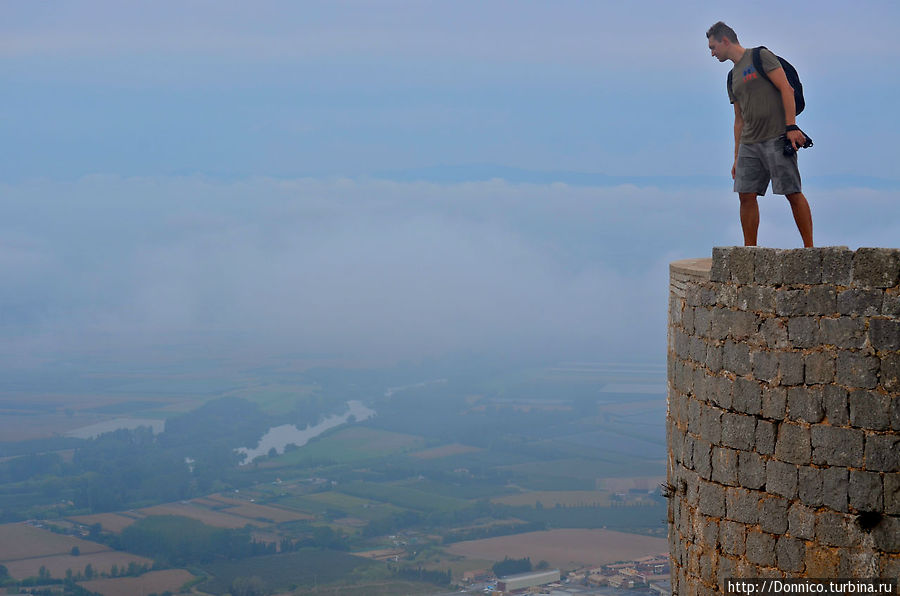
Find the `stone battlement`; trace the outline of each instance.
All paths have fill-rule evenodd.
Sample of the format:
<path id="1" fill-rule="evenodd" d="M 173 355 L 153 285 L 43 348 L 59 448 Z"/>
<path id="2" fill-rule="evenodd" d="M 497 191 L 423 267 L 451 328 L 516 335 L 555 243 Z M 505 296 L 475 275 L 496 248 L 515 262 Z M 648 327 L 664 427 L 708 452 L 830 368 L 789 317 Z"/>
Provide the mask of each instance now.
<path id="1" fill-rule="evenodd" d="M 676 262 L 671 265 L 668 340 L 668 448 L 669 538 L 673 569 L 673 591 L 681 595 L 723 592 L 725 577 L 900 577 L 900 249 L 864 248 L 854 251 L 841 247 L 783 250 L 749 247 L 714 248 L 712 258 Z"/>

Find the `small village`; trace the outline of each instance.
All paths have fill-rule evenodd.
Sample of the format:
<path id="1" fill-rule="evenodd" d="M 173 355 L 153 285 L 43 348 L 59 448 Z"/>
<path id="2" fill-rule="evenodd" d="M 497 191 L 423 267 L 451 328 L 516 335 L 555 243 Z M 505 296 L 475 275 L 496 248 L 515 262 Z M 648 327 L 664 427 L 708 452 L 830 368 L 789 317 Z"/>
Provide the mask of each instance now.
<path id="1" fill-rule="evenodd" d="M 496 578 L 489 569 L 466 572 L 462 578 L 465 585 L 461 592 L 470 593 L 481 592 L 497 596 L 504 596 L 508 594 L 529 594 L 545 596 L 592 595 L 605 595 L 671 594 L 669 558 L 667 552 L 634 560 L 575 570 L 563 575 L 559 569 L 547 569 Z"/>

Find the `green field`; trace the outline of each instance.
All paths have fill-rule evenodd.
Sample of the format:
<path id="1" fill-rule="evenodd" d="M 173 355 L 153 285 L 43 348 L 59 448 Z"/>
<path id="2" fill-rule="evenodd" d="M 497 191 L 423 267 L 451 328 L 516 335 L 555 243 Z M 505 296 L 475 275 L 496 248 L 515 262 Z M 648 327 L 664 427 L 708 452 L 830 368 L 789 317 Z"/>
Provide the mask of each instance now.
<path id="1" fill-rule="evenodd" d="M 266 589 L 273 590 L 293 589 L 294 586 L 312 586 L 341 581 L 353 582 L 357 577 L 364 577 L 366 570 L 381 566 L 378 563 L 341 552 L 309 549 L 290 553 L 250 558 L 236 561 L 219 561 L 204 566 L 204 571 L 210 574 L 211 578 L 197 587 L 203 591 L 215 594 L 223 594 L 229 592 L 233 583 L 239 578 L 260 578 Z"/>
<path id="2" fill-rule="evenodd" d="M 350 426 L 325 435 L 296 450 L 290 450 L 274 459 L 261 463 L 261 468 L 303 467 L 312 465 L 350 463 L 376 459 L 421 448 L 426 443 L 422 437 L 359 426 Z"/>
<path id="3" fill-rule="evenodd" d="M 421 491 L 407 487 L 382 483 L 358 482 L 340 487 L 340 492 L 359 497 L 368 498 L 406 508 L 424 512 L 451 511 L 465 507 L 468 501 Z"/>
<path id="4" fill-rule="evenodd" d="M 330 510 L 337 510 L 342 512 L 348 517 L 355 517 L 369 521 L 386 518 L 403 510 L 391 504 L 333 491 L 329 491 L 309 495 L 285 497 L 276 501 L 280 506 L 296 509 L 315 515 L 324 515 Z"/>

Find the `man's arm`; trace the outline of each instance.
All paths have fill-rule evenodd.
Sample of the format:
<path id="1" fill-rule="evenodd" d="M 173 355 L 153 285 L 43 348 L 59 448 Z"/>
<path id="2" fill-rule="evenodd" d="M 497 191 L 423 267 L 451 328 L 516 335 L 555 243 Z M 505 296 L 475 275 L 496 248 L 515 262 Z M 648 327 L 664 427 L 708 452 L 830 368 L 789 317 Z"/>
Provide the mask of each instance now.
<path id="1" fill-rule="evenodd" d="M 785 126 L 796 125 L 796 106 L 794 96 L 794 91 L 787 78 L 783 68 L 777 68 L 766 73 L 781 95 L 785 114 Z M 803 145 L 807 141 L 802 132 L 798 130 L 793 130 L 786 133 L 788 138 L 796 149 Z"/>
<path id="2" fill-rule="evenodd" d="M 743 126 L 743 118 L 739 103 L 736 100 L 733 105 L 735 114 L 734 125 L 734 138 L 735 142 L 734 157 L 734 162 L 731 173 L 733 180 L 735 177 L 736 165 L 738 153 Z"/>

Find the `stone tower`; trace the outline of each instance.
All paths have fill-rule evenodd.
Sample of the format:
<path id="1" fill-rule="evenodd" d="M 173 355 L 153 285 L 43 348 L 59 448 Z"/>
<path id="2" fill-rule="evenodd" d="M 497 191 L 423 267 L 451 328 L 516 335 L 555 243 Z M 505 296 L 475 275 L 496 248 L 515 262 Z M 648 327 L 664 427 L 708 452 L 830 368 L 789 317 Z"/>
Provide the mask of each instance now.
<path id="1" fill-rule="evenodd" d="M 738 247 L 713 249 L 713 258 L 671 263 L 668 340 L 668 406 L 667 410 L 669 529 L 673 592 L 681 596 L 723 592 L 725 578 L 897 578 L 900 574 L 900 250 L 868 248 L 852 251 L 842 247 L 786 250 Z"/>

